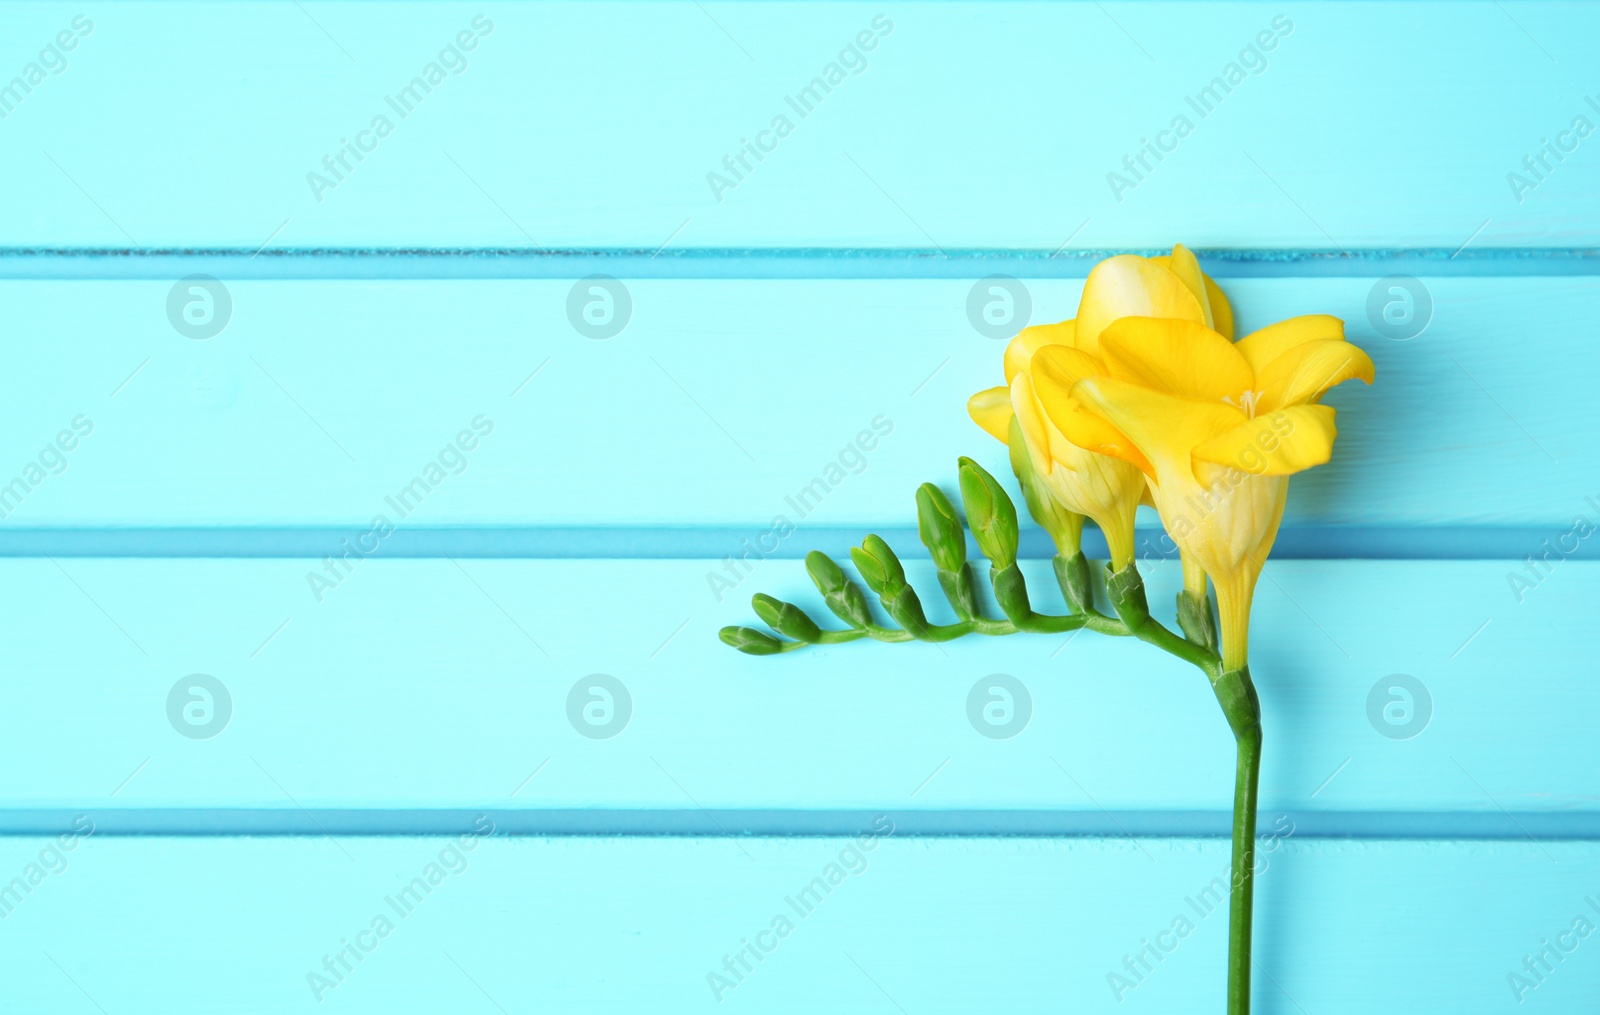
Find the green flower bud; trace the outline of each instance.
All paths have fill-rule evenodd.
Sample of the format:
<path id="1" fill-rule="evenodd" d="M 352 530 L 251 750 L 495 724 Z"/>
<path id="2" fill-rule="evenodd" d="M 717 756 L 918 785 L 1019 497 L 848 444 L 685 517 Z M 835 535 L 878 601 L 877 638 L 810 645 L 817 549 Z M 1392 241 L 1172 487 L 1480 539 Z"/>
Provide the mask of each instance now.
<path id="1" fill-rule="evenodd" d="M 1081 550 L 1070 556 L 1057 555 L 1054 559 L 1054 571 L 1065 598 L 1073 613 L 1089 613 L 1094 607 L 1089 563 Z"/>
<path id="2" fill-rule="evenodd" d="M 841 620 L 858 630 L 868 627 L 872 622 L 868 603 L 860 587 L 850 580 L 833 560 L 819 551 L 811 551 L 806 558 L 807 570 L 830 610 Z"/>
<path id="3" fill-rule="evenodd" d="M 966 545 L 965 532 L 952 504 L 938 487 L 926 482 L 916 492 L 919 536 L 939 570 L 943 572 L 954 572 L 959 570 L 966 561 Z"/>
<path id="4" fill-rule="evenodd" d="M 799 607 L 764 594 L 756 594 L 752 600 L 753 607 L 758 616 L 774 630 L 780 634 L 798 641 L 813 644 L 821 640 L 821 631 L 812 619 Z"/>
<path id="5" fill-rule="evenodd" d="M 772 637 L 754 629 L 736 626 L 729 626 L 720 629 L 719 636 L 724 643 L 745 653 L 753 655 L 771 655 L 783 651 L 783 643 Z"/>
<path id="6" fill-rule="evenodd" d="M 1017 515 L 1012 501 L 994 477 L 971 459 L 963 457 L 960 461 L 960 487 L 969 525 L 980 548 L 995 568 L 1004 569 L 1015 562 L 1019 536 Z"/>
<path id="7" fill-rule="evenodd" d="M 1047 490 L 1026 449 L 1019 422 L 1013 417 L 1009 445 L 1011 466 L 1021 485 L 1029 514 L 1051 537 L 1059 554 L 1069 557 L 1080 549 L 1084 517 L 1068 510 L 1056 501 Z"/>
<path id="8" fill-rule="evenodd" d="M 805 564 L 809 575 L 818 589 L 824 596 L 841 591 L 850 583 L 842 570 L 832 559 L 822 552 L 814 550 L 808 553 L 805 559 Z"/>
<path id="9" fill-rule="evenodd" d="M 876 535 L 868 535 L 860 547 L 851 548 L 851 558 L 868 586 L 882 597 L 893 597 L 905 584 L 905 574 L 902 565 L 892 550 L 882 538 Z"/>

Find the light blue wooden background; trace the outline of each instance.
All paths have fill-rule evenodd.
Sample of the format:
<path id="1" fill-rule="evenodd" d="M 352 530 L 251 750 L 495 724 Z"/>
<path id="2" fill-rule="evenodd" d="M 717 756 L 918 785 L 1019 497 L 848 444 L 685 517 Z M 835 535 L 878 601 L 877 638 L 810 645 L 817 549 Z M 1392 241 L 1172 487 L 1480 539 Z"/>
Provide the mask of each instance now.
<path id="1" fill-rule="evenodd" d="M 5 4 L 0 14 L 0 481 L 23 477 L 2 518 L 0 883 L 44 875 L 0 909 L 0 1006 L 25 1012 L 519 1011 L 1182 1012 L 1220 1009 L 1225 918 L 1189 906 L 1226 867 L 1232 745 L 1204 683 L 1178 665 L 1094 637 L 831 648 L 754 661 L 715 642 L 758 590 L 815 605 L 797 557 L 881 530 L 913 556 L 911 491 L 969 453 L 1001 471 L 1003 451 L 965 419 L 965 396 L 996 381 L 1002 345 L 969 322 L 969 292 L 989 273 L 1021 278 L 1036 322 L 1071 316 L 1094 252 L 1191 244 L 1233 299 L 1243 330 L 1301 312 L 1337 313 L 1379 366 L 1377 387 L 1336 393 L 1342 433 L 1336 462 L 1295 482 L 1284 534 L 1258 598 L 1254 654 L 1267 732 L 1256 998 L 1262 1013 L 1592 1011 L 1600 999 L 1600 938 L 1582 940 L 1535 977 L 1524 960 L 1600 913 L 1600 695 L 1593 646 L 1600 542 L 1571 536 L 1576 517 L 1600 525 L 1596 408 L 1600 144 L 1573 123 L 1600 125 L 1600 8 L 1577 3 L 302 3 Z M 719 1000 L 706 979 L 882 814 L 896 830 L 739 985 Z M 320 1002 L 307 979 L 482 814 L 496 830 Z M 980 737 L 965 714 L 968 689 L 992 672 L 1022 679 L 1034 698 L 1030 725 L 1011 740 Z M 226 330 L 203 341 L 181 335 L 166 310 L 175 281 L 197 271 L 220 277 L 233 303 Z M 228 726 L 209 740 L 181 736 L 166 712 L 170 688 L 196 672 L 221 680 L 233 702 Z M 623 278 L 633 309 L 620 335 L 586 338 L 568 316 L 574 280 L 597 271 Z M 582 736 L 567 713 L 573 684 L 601 672 L 629 689 L 631 721 L 609 740 Z M 1387 338 L 1368 308 L 1393 274 L 1417 277 L 1433 308 L 1420 335 Z M 403 521 L 385 504 L 476 419 L 489 432 Z M 1405 740 L 1368 709 L 1398 673 L 1420 680 L 1430 721 Z M 319 596 L 306 579 L 382 512 L 397 530 Z M 1107 978 L 1182 914 L 1197 928 L 1120 996 Z M 706 177 L 783 112 L 795 129 L 720 194 Z M 306 178 L 383 112 L 394 128 L 329 188 Z M 728 591 L 710 580 L 778 515 L 798 526 Z M 1193 129 L 1129 188 L 1106 178 L 1182 114 Z M 1143 548 L 1154 602 L 1170 602 L 1177 570 L 1152 527 Z M 843 455 L 846 477 L 801 519 L 787 501 Z M 787 102 L 838 60 L 844 78 L 802 117 Z M 444 78 L 403 116 L 387 104 L 433 61 Z M 1191 102 L 1234 62 L 1243 78 L 1202 116 Z M 48 845 L 82 814 L 96 830 L 59 856 Z M 875 418 L 888 433 L 861 457 L 843 451 Z M 1556 546 L 1535 584 L 1509 580 Z M 1029 577 L 1050 582 L 1036 535 Z"/>

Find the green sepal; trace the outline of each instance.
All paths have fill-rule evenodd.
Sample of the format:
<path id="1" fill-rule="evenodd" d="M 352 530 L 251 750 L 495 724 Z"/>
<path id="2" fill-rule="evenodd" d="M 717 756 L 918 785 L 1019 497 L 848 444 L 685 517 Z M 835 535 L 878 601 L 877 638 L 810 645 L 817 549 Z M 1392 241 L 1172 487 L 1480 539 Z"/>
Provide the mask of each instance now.
<path id="1" fill-rule="evenodd" d="M 1150 616 L 1145 586 L 1136 565 L 1131 563 L 1122 570 L 1113 572 L 1107 569 L 1106 590 L 1117 615 L 1128 633 L 1198 667 L 1215 681 L 1220 672 L 1219 660 L 1216 655 L 1205 648 L 1175 634 Z"/>
<path id="2" fill-rule="evenodd" d="M 1058 554 L 1054 557 L 1053 566 L 1058 583 L 1070 608 L 1073 613 L 1085 613 L 1094 611 L 1094 606 L 1090 564 L 1084 554 L 1080 551 L 1070 557 Z"/>
<path id="3" fill-rule="evenodd" d="M 1219 652 L 1216 622 L 1209 595 L 1196 595 L 1185 589 L 1177 594 L 1177 617 L 1178 625 L 1189 641 L 1213 653 Z"/>
<path id="4" fill-rule="evenodd" d="M 881 600 L 886 611 L 895 622 L 915 637 L 922 639 L 928 634 L 929 626 L 920 599 L 910 585 L 902 585 L 896 593 Z"/>
<path id="5" fill-rule="evenodd" d="M 970 565 L 963 563 L 958 570 L 938 570 L 938 578 L 945 595 L 960 620 L 970 620 L 977 616 L 976 597 Z"/>
<path id="6" fill-rule="evenodd" d="M 939 570 L 953 572 L 960 570 L 966 559 L 966 543 L 965 530 L 950 501 L 938 487 L 926 482 L 916 492 L 919 536 Z"/>
<path id="7" fill-rule="evenodd" d="M 1261 717 L 1259 699 L 1247 666 L 1239 669 L 1223 672 L 1212 682 L 1213 689 L 1230 727 L 1237 738 L 1259 737 Z"/>
<path id="8" fill-rule="evenodd" d="M 1107 592 L 1116 613 L 1130 631 L 1137 631 L 1150 617 L 1147 598 L 1143 581 L 1136 565 L 1130 564 L 1120 571 L 1108 571 L 1106 586 Z"/>
<path id="9" fill-rule="evenodd" d="M 761 656 L 776 654 L 783 651 L 783 643 L 773 637 L 751 628 L 736 626 L 726 626 L 719 631 L 719 638 L 726 644 L 744 653 Z"/>
<path id="10" fill-rule="evenodd" d="M 756 594 L 752 599 L 752 605 L 758 616 L 776 632 L 797 641 L 814 644 L 821 640 L 822 632 L 812 619 L 798 607 L 765 594 Z"/>
<path id="11" fill-rule="evenodd" d="M 960 487 L 969 526 L 981 550 L 996 568 L 1004 569 L 1015 563 L 1019 538 L 1018 519 L 1014 504 L 995 478 L 970 458 L 962 457 L 960 461 Z"/>
<path id="12" fill-rule="evenodd" d="M 1025 629 L 1033 614 L 1027 593 L 1025 580 L 1017 565 L 1013 563 L 1003 568 L 996 567 L 991 570 L 991 580 L 996 600 L 1002 611 L 1019 629 Z"/>

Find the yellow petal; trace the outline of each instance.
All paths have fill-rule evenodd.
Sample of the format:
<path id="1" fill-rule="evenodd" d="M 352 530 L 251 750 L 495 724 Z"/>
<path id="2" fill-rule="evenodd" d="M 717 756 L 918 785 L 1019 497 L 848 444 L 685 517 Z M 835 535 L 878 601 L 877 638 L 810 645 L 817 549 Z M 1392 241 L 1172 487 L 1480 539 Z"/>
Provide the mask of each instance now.
<path id="1" fill-rule="evenodd" d="M 1167 260 L 1169 269 L 1179 278 L 1195 297 L 1203 312 L 1203 323 L 1208 327 L 1214 327 L 1203 273 L 1194 254 L 1187 248 L 1180 244 L 1174 246 L 1172 254 Z"/>
<path id="2" fill-rule="evenodd" d="M 1201 402 L 1157 391 L 1126 381 L 1104 376 L 1079 381 L 1072 393 L 1090 417 L 1099 417 L 1105 425 L 1124 436 L 1147 464 L 1141 467 L 1159 483 L 1163 469 L 1177 469 L 1193 479 L 1192 448 L 1236 426 L 1246 418 L 1243 413 L 1222 402 Z M 1100 451 L 1138 464 L 1133 455 L 1096 448 Z M 1047 412 L 1052 404 L 1046 399 Z"/>
<path id="3" fill-rule="evenodd" d="M 1112 323 L 1101 335 L 1101 356 L 1110 375 L 1163 392 L 1204 401 L 1227 401 L 1242 406 L 1244 394 L 1255 386 L 1254 372 L 1234 344 L 1204 325 L 1190 321 L 1127 316 Z"/>
<path id="4" fill-rule="evenodd" d="M 1047 378 L 1068 393 L 1079 380 L 1104 374 L 1105 366 L 1098 358 L 1079 349 L 1068 347 L 1053 347 L 1041 351 L 1035 356 L 1030 373 L 1034 374 L 1035 386 L 1041 386 Z"/>
<path id="5" fill-rule="evenodd" d="M 1335 412 L 1331 407 L 1319 405 L 1299 405 L 1262 414 L 1195 447 L 1193 453 L 1196 459 L 1233 467 L 1256 476 L 1286 476 L 1324 463 L 1329 460 L 1336 435 Z"/>
<path id="6" fill-rule="evenodd" d="M 1246 336 L 1237 343 L 1238 348 L 1254 370 L 1259 372 L 1288 350 L 1310 341 L 1327 340 L 1343 340 L 1343 321 L 1330 315 L 1304 315 L 1275 323 Z"/>
<path id="7" fill-rule="evenodd" d="M 1009 387 L 997 386 L 977 393 L 970 397 L 967 408 L 972 419 L 988 433 L 1004 443 L 1008 442 L 1010 425 L 1013 413 Z"/>
<path id="8" fill-rule="evenodd" d="M 1235 338 L 1234 319 L 1230 304 L 1225 294 L 1215 280 L 1201 272 L 1201 277 L 1204 284 L 1204 301 L 1211 316 L 1206 323 L 1225 337 L 1231 340 Z M 1173 265 L 1173 256 L 1150 257 L 1151 261 L 1171 269 Z M 1189 253 L 1186 248 L 1179 245 L 1175 249 L 1175 254 L 1179 250 Z"/>
<path id="9" fill-rule="evenodd" d="M 1359 379 L 1368 384 L 1374 381 L 1374 367 L 1370 358 L 1362 349 L 1348 342 L 1332 340 L 1316 340 L 1298 345 L 1279 356 L 1257 374 L 1257 387 L 1263 392 L 1257 412 L 1316 402 L 1331 387 L 1350 379 Z"/>
<path id="10" fill-rule="evenodd" d="M 1212 328 L 1231 341 L 1235 336 L 1234 319 L 1230 304 L 1226 296 L 1216 282 L 1211 277 L 1205 276 L 1205 282 L 1208 300 L 1213 320 Z"/>
<path id="11" fill-rule="evenodd" d="M 1012 407 L 1034 470 L 1041 475 L 1048 476 L 1052 471 L 1050 429 L 1034 392 L 1029 373 L 1025 371 L 1016 375 L 1011 384 L 1010 397 Z"/>
<path id="12" fill-rule="evenodd" d="M 1047 345 L 1074 346 L 1076 319 L 1051 324 L 1028 327 L 1015 336 L 1008 345 L 1004 355 L 1004 368 L 1006 381 L 1009 385 L 1018 373 L 1026 370 L 1035 352 L 1040 348 Z"/>
<path id="13" fill-rule="evenodd" d="M 1100 262 L 1090 273 L 1086 282 L 1077 317 L 1076 346 L 1090 353 L 1098 352 L 1100 335 L 1111 322 L 1121 317 L 1142 316 L 1174 318 L 1204 323 L 1205 312 L 1197 298 L 1175 273 L 1156 261 L 1132 255 L 1117 255 Z"/>
<path id="14" fill-rule="evenodd" d="M 1085 378 L 1099 375 L 1104 369 L 1094 358 L 1076 349 L 1057 346 L 1041 350 L 1035 357 L 1030 371 L 1036 399 L 1056 430 L 1075 446 L 1129 462 L 1148 475 L 1154 475 L 1151 463 L 1129 438 L 1101 416 L 1088 412 L 1072 393 L 1075 385 Z"/>

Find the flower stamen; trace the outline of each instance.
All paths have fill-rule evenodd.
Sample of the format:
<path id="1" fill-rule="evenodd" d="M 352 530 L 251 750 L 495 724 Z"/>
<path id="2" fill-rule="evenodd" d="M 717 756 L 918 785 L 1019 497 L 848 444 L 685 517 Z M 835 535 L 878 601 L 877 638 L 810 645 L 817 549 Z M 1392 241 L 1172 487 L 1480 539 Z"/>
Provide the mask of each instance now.
<path id="1" fill-rule="evenodd" d="M 1254 419 L 1259 402 L 1264 393 L 1263 391 L 1246 390 L 1240 397 L 1238 403 L 1228 396 L 1224 396 L 1220 399 L 1225 403 L 1245 413 L 1248 419 Z"/>

